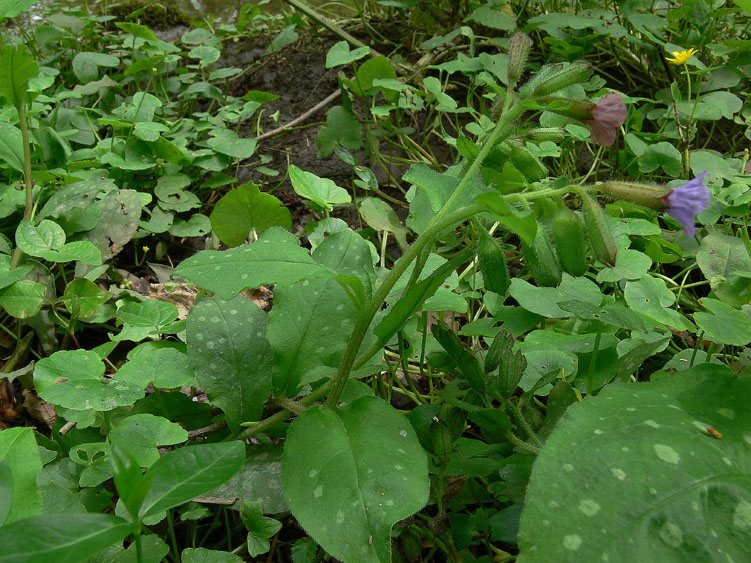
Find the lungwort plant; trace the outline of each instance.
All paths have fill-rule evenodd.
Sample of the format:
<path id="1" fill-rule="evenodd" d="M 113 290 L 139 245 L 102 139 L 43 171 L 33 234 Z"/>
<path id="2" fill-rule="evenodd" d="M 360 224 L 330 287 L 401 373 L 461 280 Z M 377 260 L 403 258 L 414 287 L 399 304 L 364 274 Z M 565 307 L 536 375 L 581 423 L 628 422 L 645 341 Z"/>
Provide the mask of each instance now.
<path id="1" fill-rule="evenodd" d="M 749 365 L 751 244 L 746 230 L 748 179 L 734 161 L 719 169 L 705 151 L 688 151 L 699 112 L 683 131 L 680 87 L 648 105 L 654 119 L 682 148 L 641 133 L 645 115 L 639 100 L 609 89 L 564 35 L 593 23 L 544 15 L 531 19 L 570 60 L 539 64 L 532 39 L 521 31 L 500 42 L 505 52 L 460 54 L 409 81 L 389 58 L 337 42 L 328 52 L 327 67 L 339 67 L 343 104 L 331 109 L 317 137 L 318 150 L 352 166 L 352 190 L 290 163 L 291 188 L 311 209 L 304 241 L 291 232 L 293 218 L 278 198 L 250 182 L 227 190 L 240 163 L 255 157 L 259 142 L 237 133 L 273 97 L 256 91 L 234 98 L 218 87 L 242 70 L 212 67 L 236 29 L 193 28 L 175 45 L 133 21 L 115 22 L 105 39 L 95 34 L 98 17 L 65 15 L 35 29 L 34 49 L 7 45 L 0 52 L 4 233 L 0 243 L 0 300 L 3 327 L 16 346 L 2 389 L 17 379 L 42 408 L 53 409 L 49 436 L 23 426 L 0 431 L 0 561 L 234 561 L 257 557 L 287 543 L 292 561 L 316 561 L 329 556 L 343 561 L 502 560 L 518 553 L 518 561 L 744 560 L 751 537 L 751 387 L 743 371 Z M 160 273 L 173 291 L 196 289 L 187 309 L 137 293 L 112 263 L 127 247 L 139 266 L 152 244 L 160 260 L 173 238 L 209 235 L 209 246 Z M 390 170 L 394 148 L 410 166 L 399 180 L 408 207 L 405 225 L 387 201 L 404 202 L 379 186 L 374 170 L 357 161 L 364 146 L 375 170 Z M 410 137 L 415 114 L 430 112 L 432 134 L 446 143 L 454 160 L 446 167 Z M 497 2 L 467 3 L 467 20 L 513 31 L 517 23 Z M 450 93 L 449 75 L 465 72 L 474 103 L 460 106 Z M 635 181 L 597 176 L 605 154 L 635 174 Z M 423 42 L 426 54 L 464 36 L 476 48 L 471 27 Z M 35 337 L 42 352 L 33 366 L 13 370 Z M 250 290 L 274 286 L 271 310 L 248 298 Z M 354 208 L 361 228 L 355 230 L 336 214 Z M 639 181 L 660 167 L 671 182 Z M 577 154 L 589 168 L 575 177 L 561 172 L 576 166 Z M 92 344 L 81 337 L 103 329 L 109 337 Z M 204 190 L 222 189 L 209 212 Z M 379 2 L 380 10 L 403 9 L 408 2 Z M 272 177 L 262 154 L 252 164 Z M 632 25 L 645 33 L 655 27 L 637 18 Z M 71 53 L 79 34 L 87 50 Z M 727 224 L 711 226 L 725 212 Z"/>

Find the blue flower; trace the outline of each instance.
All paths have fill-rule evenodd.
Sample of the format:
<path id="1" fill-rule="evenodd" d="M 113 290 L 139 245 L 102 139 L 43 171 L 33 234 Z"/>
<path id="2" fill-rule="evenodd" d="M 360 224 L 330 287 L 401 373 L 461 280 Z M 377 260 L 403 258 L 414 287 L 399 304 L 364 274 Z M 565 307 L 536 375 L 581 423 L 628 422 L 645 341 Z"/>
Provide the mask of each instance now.
<path id="1" fill-rule="evenodd" d="M 695 237 L 694 216 L 706 208 L 710 200 L 710 194 L 708 188 L 704 183 L 705 178 L 708 172 L 704 171 L 686 184 L 677 188 L 673 188 L 671 193 L 661 198 L 667 207 L 665 211 L 683 226 L 685 234 L 690 237 Z"/>

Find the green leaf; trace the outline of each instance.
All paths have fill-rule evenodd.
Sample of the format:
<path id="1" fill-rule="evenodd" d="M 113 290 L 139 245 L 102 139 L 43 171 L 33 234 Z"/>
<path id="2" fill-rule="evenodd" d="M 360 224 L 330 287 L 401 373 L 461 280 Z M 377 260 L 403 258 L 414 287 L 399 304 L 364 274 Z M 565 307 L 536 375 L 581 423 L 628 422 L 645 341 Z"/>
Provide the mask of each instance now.
<path id="1" fill-rule="evenodd" d="M 737 307 L 751 302 L 751 290 L 748 278 L 751 273 L 751 259 L 742 240 L 736 237 L 732 237 L 718 232 L 712 232 L 701 240 L 701 247 L 697 255 L 696 260 L 699 267 L 719 299 L 729 304 Z"/>
<path id="2" fill-rule="evenodd" d="M 569 318 L 572 314 L 558 306 L 560 303 L 577 300 L 585 302 L 595 307 L 599 306 L 604 298 L 597 285 L 586 277 L 574 278 L 564 272 L 562 281 L 557 288 L 539 287 L 534 286 L 519 278 L 512 278 L 509 290 L 510 295 L 526 310 L 549 318 Z"/>
<path id="3" fill-rule="evenodd" d="M 327 53 L 325 67 L 327 69 L 353 62 L 366 56 L 370 53 L 370 49 L 366 46 L 350 51 L 349 44 L 345 41 L 340 41 L 332 46 Z"/>
<path id="4" fill-rule="evenodd" d="M 654 171 L 661 167 L 671 177 L 676 178 L 680 176 L 683 170 L 681 154 L 672 143 L 665 142 L 660 142 L 648 146 L 644 152 L 637 158 L 639 169 L 642 173 L 649 173 Z"/>
<path id="5" fill-rule="evenodd" d="M 180 218 L 175 218 L 174 222 L 169 229 L 169 233 L 177 237 L 193 237 L 204 236 L 212 231 L 210 218 L 200 213 L 196 213 L 191 215 L 188 221 Z"/>
<path id="6" fill-rule="evenodd" d="M 180 425 L 173 423 L 162 417 L 146 414 L 136 414 L 120 420 L 110 431 L 109 440 L 113 445 L 117 445 L 129 453 L 141 467 L 149 467 L 160 458 L 157 446 L 175 445 L 187 441 L 189 435 Z"/>
<path id="7" fill-rule="evenodd" d="M 144 396 L 143 388 L 132 386 L 112 378 L 103 379 L 105 365 L 94 351 L 80 350 L 59 351 L 37 362 L 33 376 L 35 386 L 40 397 L 49 402 L 69 409 L 82 410 L 108 411 L 120 406 L 129 405 Z"/>
<path id="8" fill-rule="evenodd" d="M 370 562 L 388 562 L 391 557 L 391 529 L 394 523 L 421 509 L 428 500 L 429 485 L 426 455 L 408 421 L 383 400 L 372 397 L 362 397 L 337 410 L 313 407 L 303 412 L 293 423 L 288 432 L 282 468 L 284 491 L 293 514 L 309 534 L 332 556 L 343 561 Z"/>
<path id="9" fill-rule="evenodd" d="M 231 432 L 237 433 L 242 422 L 260 420 L 264 406 L 272 392 L 272 351 L 266 336 L 267 317 L 265 312 L 243 296 L 236 296 L 232 300 L 224 301 L 215 297 L 201 299 L 191 308 L 187 324 L 188 354 L 193 365 L 198 383 L 206 392 L 210 403 L 221 408 L 225 413 Z"/>
<path id="10" fill-rule="evenodd" d="M 724 366 L 703 364 L 673 377 L 665 377 L 655 382 L 632 384 L 617 383 L 606 387 L 600 394 L 571 406 L 561 419 L 536 460 L 527 492 L 519 533 L 520 563 L 575 560 L 646 561 L 710 561 L 746 559 L 751 535 L 751 455 L 747 441 L 751 418 L 747 405 L 751 399 L 751 380 L 739 378 Z M 719 440 L 707 431 L 710 427 L 722 433 Z"/>
<path id="11" fill-rule="evenodd" d="M 296 193 L 302 197 L 310 200 L 327 211 L 331 211 L 335 206 L 352 202 L 351 198 L 346 190 L 338 186 L 331 180 L 327 178 L 321 178 L 312 173 L 302 170 L 294 165 L 289 166 L 289 174 L 291 182 Z"/>
<path id="12" fill-rule="evenodd" d="M 668 289 L 663 280 L 650 276 L 646 276 L 638 280 L 627 282 L 624 292 L 625 300 L 631 309 L 659 323 L 681 330 L 694 331 L 694 326 L 682 314 L 671 308 L 676 298 L 675 294 Z"/>
<path id="13" fill-rule="evenodd" d="M 17 171 L 23 173 L 24 169 L 24 158 L 22 134 L 19 128 L 7 122 L 0 122 L 0 159 Z"/>
<path id="14" fill-rule="evenodd" d="M 151 41 L 158 41 L 158 39 L 154 33 L 147 26 L 129 22 L 115 22 L 115 26 L 116 26 L 127 33 L 139 38 Z"/>
<path id="15" fill-rule="evenodd" d="M 151 383 L 157 388 L 177 388 L 183 385 L 191 385 L 194 376 L 192 365 L 187 355 L 181 351 L 172 347 L 159 346 L 165 342 L 146 342 L 137 347 L 128 354 L 129 361 L 120 367 L 116 376 L 118 380 L 136 387 L 145 388 Z"/>
<path id="16" fill-rule="evenodd" d="M 11 470 L 11 465 L 4 461 L 0 461 L 0 526 L 4 525 L 12 509 L 14 489 L 14 477 Z"/>
<path id="17" fill-rule="evenodd" d="M 299 36 L 295 30 L 296 26 L 295 24 L 291 24 L 282 29 L 274 38 L 266 51 L 267 54 L 279 51 L 289 44 L 295 42 Z"/>
<path id="18" fill-rule="evenodd" d="M 313 259 L 319 264 L 338 274 L 357 277 L 362 283 L 365 294 L 370 299 L 375 275 L 370 243 L 348 227 L 344 230 L 333 233 L 323 240 L 315 249 L 312 254 Z"/>
<path id="19" fill-rule="evenodd" d="M 744 306 L 742 311 L 734 308 L 718 300 L 709 298 L 703 298 L 699 301 L 709 312 L 698 312 L 694 313 L 694 319 L 698 327 L 705 332 L 710 339 L 717 342 L 733 346 L 745 346 L 751 342 L 751 306 Z"/>
<path id="20" fill-rule="evenodd" d="M 495 219 L 503 225 L 508 230 L 518 235 L 522 240 L 531 245 L 534 241 L 537 230 L 537 222 L 533 212 L 521 212 L 512 207 L 503 197 L 499 192 L 489 192 L 481 194 L 476 198 L 478 202 L 482 203 L 486 206 L 487 210 L 493 213 Z"/>
<path id="21" fill-rule="evenodd" d="M 7 45 L 0 50 L 0 95 L 4 96 L 11 104 L 18 108 L 23 101 L 30 79 L 38 75 L 39 68 L 30 51 L 25 45 L 17 46 Z"/>
<path id="22" fill-rule="evenodd" d="M 638 279 L 646 275 L 652 263 L 651 258 L 645 254 L 636 250 L 631 249 L 619 250 L 616 259 L 616 264 L 612 267 L 605 267 L 599 271 L 596 278 L 598 282 L 608 282 L 613 283 L 622 280 L 633 280 Z"/>
<path id="23" fill-rule="evenodd" d="M 275 196 L 261 192 L 258 185 L 247 183 L 227 192 L 215 205 L 210 217 L 212 228 L 221 241 L 229 246 L 238 246 L 247 240 L 251 229 L 260 235 L 269 228 L 273 226 L 279 226 L 286 230 L 290 230 L 292 226 L 290 211 Z"/>
<path id="24" fill-rule="evenodd" d="M 342 146 L 347 149 L 353 151 L 361 150 L 363 140 L 360 123 L 347 111 L 341 106 L 334 106 L 327 113 L 327 125 L 320 129 L 316 137 L 316 143 L 318 147 L 319 154 L 322 158 L 326 158 L 330 156 L 338 146 Z"/>
<path id="25" fill-rule="evenodd" d="M 273 349 L 274 365 L 273 383 L 275 388 L 290 397 L 296 396 L 299 386 L 333 374 L 340 362 L 355 324 L 357 313 L 355 306 L 344 289 L 335 279 L 325 280 L 304 280 L 292 286 L 278 286 L 274 293 L 274 306 L 269 316 L 267 337 Z"/>
<path id="26" fill-rule="evenodd" d="M 280 228 L 271 227 L 256 242 L 243 247 L 221 252 L 217 251 L 202 251 L 185 260 L 175 269 L 174 274 L 193 282 L 203 288 L 214 292 L 223 299 L 227 300 L 232 298 L 244 289 L 265 284 L 290 285 L 303 278 L 333 277 L 332 272 L 314 261 L 305 249 L 300 247 L 298 239 L 292 234 Z"/>
<path id="27" fill-rule="evenodd" d="M 57 250 L 63 246 L 66 238 L 64 230 L 54 222 L 46 219 L 40 222 L 38 226 L 29 221 L 22 221 L 19 225 L 16 231 L 16 242 L 23 252 L 32 256 L 36 256 L 43 257 L 45 253 Z"/>
<path id="28" fill-rule="evenodd" d="M 138 228 L 142 205 L 138 193 L 134 190 L 112 190 L 102 200 L 102 211 L 97 224 L 93 229 L 80 235 L 80 237 L 93 243 L 101 252 L 102 260 L 106 261 L 119 252 L 131 239 Z"/>
<path id="29" fill-rule="evenodd" d="M 39 0 L 0 0 L 0 18 L 12 18 L 16 17 L 30 8 Z"/>
<path id="30" fill-rule="evenodd" d="M 98 286 L 90 280 L 83 278 L 79 278 L 72 281 L 66 286 L 62 299 L 62 301 L 70 314 L 76 317 L 87 317 L 93 315 L 99 308 L 104 303 L 108 300 L 111 294 L 107 292 L 100 290 Z"/>
<path id="31" fill-rule="evenodd" d="M 197 496 L 207 493 L 225 482 L 241 469 L 245 459 L 245 445 L 239 441 L 228 442 L 184 447 L 167 453 L 154 464 L 144 476 L 144 479 L 152 479 L 151 486 L 139 513 L 140 518 L 158 513 L 186 502 Z"/>
<path id="32" fill-rule="evenodd" d="M 234 506 L 237 506 L 244 501 L 261 501 L 266 513 L 276 514 L 288 510 L 282 490 L 281 475 L 281 465 L 284 443 L 273 445 L 253 445 L 249 450 L 248 456 L 242 469 L 226 483 L 213 490 L 209 495 L 224 498 L 238 498 Z"/>
<path id="33" fill-rule="evenodd" d="M 236 159 L 247 159 L 254 153 L 257 143 L 256 139 L 241 139 L 233 130 L 225 129 L 213 129 L 211 132 L 212 137 L 206 143 L 217 152 L 224 154 Z"/>
<path id="34" fill-rule="evenodd" d="M 242 563 L 242 557 L 229 552 L 214 550 L 203 548 L 187 548 L 182 551 L 181 557 L 182 563 Z"/>
<path id="35" fill-rule="evenodd" d="M 138 512 L 144 496 L 147 490 L 146 486 L 138 487 L 142 480 L 142 474 L 140 465 L 130 453 L 116 444 L 112 444 L 110 450 L 110 459 L 112 466 L 114 482 L 121 501 L 125 505 L 133 520 L 137 518 Z"/>
<path id="36" fill-rule="evenodd" d="M 120 63 L 120 59 L 116 56 L 103 53 L 82 51 L 76 54 L 72 61 L 72 70 L 82 85 L 98 79 L 99 75 L 98 67 L 117 67 Z"/>
<path id="37" fill-rule="evenodd" d="M 2 308 L 11 316 L 17 318 L 28 318 L 32 317 L 38 313 L 43 303 L 46 292 L 46 287 L 39 283 L 26 279 L 22 279 L 0 291 L 0 308 Z"/>
<path id="38" fill-rule="evenodd" d="M 367 197 L 360 200 L 360 212 L 363 218 L 369 226 L 378 231 L 387 231 L 393 233 L 397 241 L 401 248 L 405 248 L 407 244 L 406 238 L 409 233 L 408 229 L 402 225 L 394 209 L 388 203 L 381 199 L 371 197 Z"/>
<path id="39" fill-rule="evenodd" d="M 0 557 L 0 563 L 43 563 L 53 561 L 57 563 L 77 563 L 85 560 L 102 550 L 122 540 L 133 531 L 131 524 L 120 518 L 107 514 L 93 514 L 76 513 L 72 514 L 45 514 L 13 523 L 0 528 L 0 543 L 3 547 Z"/>
<path id="40" fill-rule="evenodd" d="M 202 45 L 204 46 L 198 46 L 190 50 L 188 54 L 189 57 L 199 59 L 199 66 L 203 67 L 212 64 L 218 60 L 221 55 L 221 51 L 214 47 Z"/>
<path id="41" fill-rule="evenodd" d="M 14 427 L 5 429 L 0 434 L 0 463 L 6 467 L 12 489 L 12 496 L 7 498 L 8 503 L 6 513 L 0 516 L 0 526 L 7 525 L 13 522 L 38 515 L 42 509 L 41 499 L 37 485 L 37 477 L 42 467 L 39 450 L 31 427 Z M 0 553 L 0 560 L 2 560 L 2 553 Z"/>
<path id="42" fill-rule="evenodd" d="M 11 261 L 11 257 L 0 253 L 0 289 L 5 288 L 24 278 L 33 268 L 33 265 L 29 264 L 22 264 L 11 270 L 10 267 Z"/>
<path id="43" fill-rule="evenodd" d="M 244 501 L 240 507 L 240 516 L 248 532 L 247 543 L 251 557 L 255 557 L 260 554 L 268 552 L 270 545 L 268 539 L 274 536 L 282 528 L 282 523 L 272 518 L 264 516 L 264 511 L 263 504 L 259 502 Z"/>

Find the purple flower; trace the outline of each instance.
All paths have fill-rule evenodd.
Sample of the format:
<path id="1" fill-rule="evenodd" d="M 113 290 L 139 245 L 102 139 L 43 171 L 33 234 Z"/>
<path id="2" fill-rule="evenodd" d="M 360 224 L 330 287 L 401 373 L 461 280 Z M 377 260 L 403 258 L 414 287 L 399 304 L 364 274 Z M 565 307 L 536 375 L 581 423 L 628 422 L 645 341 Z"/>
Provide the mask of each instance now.
<path id="1" fill-rule="evenodd" d="M 624 123 L 628 115 L 628 111 L 625 105 L 621 100 L 621 96 L 617 94 L 608 94 L 603 98 L 596 102 L 594 107 L 589 110 L 592 120 L 584 121 L 590 128 L 592 141 L 603 146 L 611 146 L 614 144 L 618 128 Z"/>
<path id="2" fill-rule="evenodd" d="M 704 171 L 686 184 L 680 187 L 672 189 L 671 193 L 663 197 L 662 200 L 667 207 L 665 211 L 683 226 L 685 234 L 690 237 L 695 237 L 694 216 L 706 208 L 710 199 L 708 187 L 703 183 L 708 172 Z"/>

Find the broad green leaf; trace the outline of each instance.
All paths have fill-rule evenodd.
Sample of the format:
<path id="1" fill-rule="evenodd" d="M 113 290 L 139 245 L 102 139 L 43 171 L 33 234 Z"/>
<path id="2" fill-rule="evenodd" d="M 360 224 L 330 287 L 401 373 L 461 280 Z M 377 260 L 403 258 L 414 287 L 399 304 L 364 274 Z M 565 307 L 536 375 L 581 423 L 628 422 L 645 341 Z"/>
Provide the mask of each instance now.
<path id="1" fill-rule="evenodd" d="M 373 81 L 379 79 L 396 79 L 396 73 L 393 65 L 391 61 L 385 57 L 381 56 L 371 58 L 363 63 L 357 70 L 353 81 L 345 80 L 345 84 L 347 84 L 358 97 L 364 97 L 378 92 L 373 89 Z M 392 103 L 396 101 L 398 94 L 392 91 L 382 91 L 387 100 Z"/>
<path id="2" fill-rule="evenodd" d="M 539 287 L 534 286 L 519 278 L 512 278 L 509 290 L 510 295 L 526 310 L 549 318 L 567 318 L 571 316 L 570 312 L 561 308 L 557 304 L 575 300 L 585 302 L 595 307 L 599 306 L 603 299 L 603 295 L 595 283 L 584 277 L 574 278 L 564 272 L 562 281 L 557 288 Z"/>
<path id="3" fill-rule="evenodd" d="M 174 304 L 156 299 L 150 299 L 140 302 L 127 302 L 120 307 L 117 312 L 118 319 L 127 324 L 136 327 L 148 328 L 158 330 L 175 320 L 178 316 L 178 309 Z"/>
<path id="4" fill-rule="evenodd" d="M 296 193 L 302 197 L 310 200 L 325 210 L 330 211 L 336 206 L 352 202 L 348 192 L 344 189 L 338 186 L 331 180 L 327 178 L 321 178 L 312 173 L 303 170 L 292 164 L 289 168 L 289 174 L 291 182 Z"/>
<path id="5" fill-rule="evenodd" d="M 14 489 L 14 477 L 11 471 L 11 466 L 8 462 L 0 461 L 0 526 L 4 525 L 12 508 Z"/>
<path id="6" fill-rule="evenodd" d="M 186 221 L 178 217 L 169 229 L 169 233 L 177 237 L 195 237 L 204 236 L 211 232 L 211 223 L 209 217 L 199 213 L 195 213 Z"/>
<path id="7" fill-rule="evenodd" d="M 290 285 L 303 278 L 332 277 L 333 273 L 313 260 L 305 249 L 300 247 L 298 239 L 292 234 L 280 228 L 271 227 L 255 242 L 246 246 L 226 251 L 201 251 L 181 263 L 175 270 L 175 274 L 195 283 L 202 288 L 215 292 L 221 298 L 227 300 L 232 298 L 244 289 L 265 284 Z"/>
<path id="8" fill-rule="evenodd" d="M 283 442 L 275 445 L 253 445 L 249 450 L 248 456 L 241 470 L 228 481 L 211 492 L 210 496 L 238 499 L 234 506 L 238 506 L 242 501 L 262 501 L 265 513 L 276 514 L 288 510 L 282 490 L 281 475 L 281 464 L 284 447 Z"/>
<path id="9" fill-rule="evenodd" d="M 98 67 L 117 67 L 121 60 L 116 56 L 103 53 L 82 51 L 77 53 L 72 60 L 72 70 L 82 85 L 98 79 L 99 75 Z"/>
<path id="10" fill-rule="evenodd" d="M 370 50 L 367 46 L 358 48 L 350 52 L 349 44 L 345 41 L 340 41 L 332 46 L 327 53 L 325 67 L 327 69 L 353 62 L 360 59 L 369 54 Z"/>
<path id="11" fill-rule="evenodd" d="M 387 231 L 393 233 L 401 248 L 405 248 L 407 244 L 406 238 L 409 233 L 408 229 L 402 225 L 394 209 L 388 203 L 381 199 L 369 197 L 360 200 L 360 212 L 362 217 L 369 226 L 378 231 Z"/>
<path id="12" fill-rule="evenodd" d="M 240 138 L 233 130 L 225 129 L 215 129 L 211 131 L 212 137 L 206 143 L 216 151 L 236 159 L 247 159 L 254 153 L 257 143 L 256 139 Z"/>
<path id="13" fill-rule="evenodd" d="M 652 263 L 651 258 L 645 254 L 636 250 L 631 249 L 619 250 L 616 259 L 616 264 L 612 267 L 605 267 L 597 273 L 597 282 L 608 282 L 612 283 L 622 280 L 631 280 L 638 279 L 646 275 Z"/>
<path id="14" fill-rule="evenodd" d="M 140 465 L 130 452 L 116 444 L 112 444 L 110 450 L 110 460 L 112 467 L 114 481 L 120 500 L 126 507 L 132 519 L 136 519 L 147 488 L 139 485 L 142 481 L 142 470 Z"/>
<path id="15" fill-rule="evenodd" d="M 160 207 L 166 210 L 170 210 L 178 212 L 184 212 L 195 208 L 200 207 L 200 201 L 196 195 L 188 190 L 183 189 L 190 185 L 192 181 L 190 177 L 184 174 L 169 174 L 159 178 L 154 193 L 158 198 Z"/>
<path id="16" fill-rule="evenodd" d="M 131 524 L 120 518 L 107 514 L 92 514 L 75 513 L 71 514 L 45 514 L 13 523 L 0 528 L 0 544 L 3 548 L 0 554 L 0 563 L 46 563 L 52 561 L 56 563 L 77 563 L 85 560 L 106 548 L 122 540 L 133 531 Z"/>
<path id="17" fill-rule="evenodd" d="M 638 157 L 639 170 L 644 173 L 652 172 L 656 170 L 660 167 L 670 176 L 675 178 L 681 175 L 683 168 L 681 154 L 672 143 L 664 142 L 659 142 L 655 144 L 647 146 L 645 152 Z"/>
<path id="18" fill-rule="evenodd" d="M 751 342 L 751 306 L 744 306 L 742 310 L 736 309 L 718 300 L 709 298 L 703 298 L 699 301 L 709 312 L 698 312 L 694 313 L 694 319 L 698 327 L 705 332 L 710 339 L 717 342 L 733 346 L 745 346 Z"/>
<path id="19" fill-rule="evenodd" d="M 242 563 L 242 557 L 229 552 L 214 550 L 203 548 L 187 548 L 182 551 L 181 555 L 182 563 Z"/>
<path id="20" fill-rule="evenodd" d="M 32 280 L 22 279 L 0 291 L 0 308 L 4 309 L 10 316 L 17 318 L 28 318 L 32 317 L 38 313 L 44 301 L 46 290 L 45 286 Z"/>
<path id="21" fill-rule="evenodd" d="M 144 396 L 143 388 L 130 385 L 112 378 L 103 379 L 105 365 L 94 351 L 80 350 L 59 351 L 37 362 L 34 371 L 34 383 L 40 397 L 49 402 L 70 409 L 104 411 L 131 404 Z"/>
<path id="22" fill-rule="evenodd" d="M 65 242 L 66 238 L 64 230 L 54 222 L 44 219 L 36 227 L 31 221 L 22 221 L 19 225 L 16 231 L 16 242 L 23 252 L 32 256 L 36 256 L 43 257 L 45 253 L 57 250 L 62 247 Z"/>
<path id="23" fill-rule="evenodd" d="M 188 433 L 179 425 L 169 421 L 165 418 L 148 414 L 136 414 L 120 420 L 112 429 L 109 434 L 109 439 L 112 444 L 120 447 L 131 455 L 140 466 L 149 467 L 160 458 L 157 446 L 175 445 L 187 441 Z"/>
<path id="24" fill-rule="evenodd" d="M 115 25 L 122 30 L 139 38 L 151 41 L 158 41 L 158 39 L 154 33 L 147 26 L 129 22 L 115 22 Z"/>
<path id="25" fill-rule="evenodd" d="M 103 261 L 108 260 L 120 251 L 131 239 L 138 228 L 142 205 L 138 193 L 134 190 L 112 190 L 102 200 L 102 212 L 95 228 L 78 236 L 93 243 L 101 252 Z"/>
<path id="26" fill-rule="evenodd" d="M 247 539 L 247 544 L 250 556 L 255 557 L 262 553 L 268 552 L 270 545 L 269 538 L 273 537 L 282 528 L 282 523 L 276 519 L 264 516 L 264 507 L 261 501 L 243 501 L 240 506 L 240 516 L 248 532 Z"/>
<path id="27" fill-rule="evenodd" d="M 631 309 L 655 321 L 679 330 L 693 331 L 694 327 L 682 314 L 671 308 L 676 298 L 674 293 L 667 289 L 663 280 L 650 276 L 646 276 L 638 280 L 627 282 L 624 292 L 625 300 Z"/>
<path id="28" fill-rule="evenodd" d="M 297 24 L 291 24 L 282 29 L 282 31 L 277 34 L 271 42 L 266 51 L 267 54 L 279 51 L 289 44 L 292 43 L 298 39 L 298 34 L 295 30 Z"/>
<path id="29" fill-rule="evenodd" d="M 221 241 L 230 246 L 238 246 L 247 240 L 251 229 L 260 235 L 269 228 L 273 226 L 279 226 L 289 231 L 292 226 L 290 211 L 273 195 L 261 192 L 258 186 L 248 183 L 229 191 L 216 203 L 210 216 L 212 228 Z"/>
<path id="30" fill-rule="evenodd" d="M 357 310 L 346 292 L 336 280 L 304 280 L 292 286 L 277 286 L 274 293 L 274 306 L 269 316 L 267 337 L 273 349 L 274 367 L 273 380 L 274 388 L 289 397 L 294 397 L 302 385 L 334 374 L 339 365 L 357 317 Z"/>
<path id="31" fill-rule="evenodd" d="M 12 18 L 16 17 L 30 8 L 39 0 L 0 0 L 0 17 L 5 18 Z"/>
<path id="32" fill-rule="evenodd" d="M 751 417 L 747 406 L 751 398 L 751 380 L 736 377 L 727 367 L 704 364 L 682 373 L 650 383 L 608 385 L 600 394 L 571 406 L 561 419 L 536 460 L 527 492 L 519 534 L 520 562 L 579 561 L 741 561 L 747 559 L 751 530 L 751 451 L 748 446 Z M 721 432 L 721 439 L 711 436 L 708 427 Z"/>
<path id="33" fill-rule="evenodd" d="M 213 297 L 201 299 L 192 307 L 188 317 L 187 330 L 188 354 L 193 365 L 198 385 L 206 391 L 210 404 L 223 408 L 231 431 L 237 433 L 242 422 L 260 420 L 264 406 L 271 394 L 273 365 L 271 347 L 266 337 L 267 314 L 244 296 L 237 296 L 228 301 Z"/>
<path id="34" fill-rule="evenodd" d="M 17 171 L 23 173 L 24 167 L 23 145 L 22 134 L 19 128 L 7 122 L 0 122 L 0 159 L 8 165 Z"/>
<path id="35" fill-rule="evenodd" d="M 391 560 L 391 543 L 390 532 L 393 524 L 421 509 L 428 500 L 429 482 L 426 456 L 408 420 L 382 400 L 374 397 L 362 397 L 337 410 L 313 407 L 302 413 L 293 423 L 287 434 L 282 469 L 284 492 L 293 514 L 308 533 L 333 557 L 348 562 L 387 562 Z"/>
<path id="36" fill-rule="evenodd" d="M 79 278 L 72 281 L 67 285 L 63 294 L 62 301 L 69 313 L 76 317 L 87 317 L 93 315 L 99 308 L 104 303 L 110 298 L 111 294 L 100 289 L 96 284 L 89 280 L 84 278 Z"/>
<path id="37" fill-rule="evenodd" d="M 8 45 L 0 49 L 0 93 L 5 99 L 18 108 L 22 102 L 27 90 L 29 80 L 39 74 L 39 68 L 30 51 L 25 45 L 16 46 Z"/>
<path id="38" fill-rule="evenodd" d="M 327 158 L 340 146 L 352 151 L 360 150 L 362 146 L 363 140 L 360 123 L 346 110 L 341 106 L 334 106 L 327 113 L 327 117 L 326 126 L 321 127 L 316 137 L 316 143 L 318 147 L 319 155 L 323 158 Z"/>
<path id="39" fill-rule="evenodd" d="M 751 259 L 742 240 L 737 237 L 732 237 L 719 232 L 713 232 L 702 239 L 701 246 L 696 258 L 697 264 L 715 292 L 719 299 L 731 305 L 738 306 L 751 302 L 751 289 L 747 278 L 751 275 Z"/>
<path id="40" fill-rule="evenodd" d="M 33 265 L 29 264 L 22 264 L 11 270 L 10 267 L 11 261 L 11 257 L 4 254 L 0 254 L 0 289 L 3 289 L 22 279 L 33 269 Z"/>
<path id="41" fill-rule="evenodd" d="M 158 513 L 186 502 L 197 496 L 207 493 L 225 482 L 241 469 L 245 459 L 245 444 L 239 441 L 190 446 L 168 452 L 155 463 L 144 476 L 144 479 L 151 479 L 151 485 L 140 511 L 140 518 Z"/>
<path id="42" fill-rule="evenodd" d="M 221 51 L 214 47 L 203 45 L 202 46 L 198 46 L 190 50 L 188 54 L 189 57 L 199 59 L 199 65 L 202 67 L 212 64 L 218 60 L 221 55 Z"/>
<path id="43" fill-rule="evenodd" d="M 0 516 L 0 526 L 6 525 L 16 521 L 38 515 L 42 509 L 41 501 L 37 483 L 37 476 L 42 467 L 39 450 L 31 427 L 14 427 L 5 429 L 0 432 L 0 462 L 8 469 L 6 477 L 10 476 L 10 483 L 12 487 L 12 496 L 7 499 L 8 503 L 6 512 Z M 0 560 L 2 560 L 2 553 L 0 553 Z"/>
<path id="44" fill-rule="evenodd" d="M 319 264 L 326 267 L 336 273 L 348 276 L 356 276 L 362 283 L 366 298 L 370 298 L 372 291 L 372 286 L 375 275 L 370 244 L 358 234 L 348 228 L 345 230 L 334 233 L 325 238 L 315 249 L 312 254 L 313 259 Z"/>
<path id="45" fill-rule="evenodd" d="M 183 385 L 191 385 L 194 376 L 192 366 L 188 357 L 185 353 L 172 347 L 158 346 L 164 342 L 147 342 L 140 345 L 129 353 L 129 361 L 120 367 L 117 373 L 118 380 L 137 387 L 145 388 L 152 382 L 155 388 L 178 388 Z"/>

